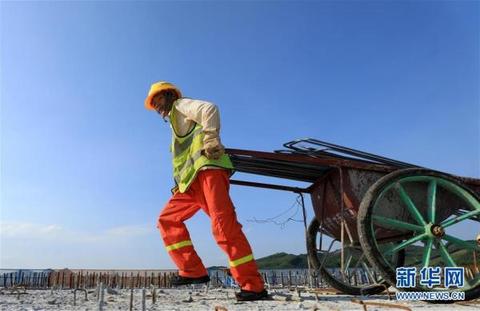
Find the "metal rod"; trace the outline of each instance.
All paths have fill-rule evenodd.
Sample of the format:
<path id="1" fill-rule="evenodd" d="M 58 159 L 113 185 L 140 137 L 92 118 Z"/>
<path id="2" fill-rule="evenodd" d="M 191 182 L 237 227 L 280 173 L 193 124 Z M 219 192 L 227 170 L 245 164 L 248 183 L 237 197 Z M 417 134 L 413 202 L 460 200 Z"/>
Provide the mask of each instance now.
<path id="1" fill-rule="evenodd" d="M 362 151 L 330 143 L 311 138 L 307 138 L 303 139 L 296 140 L 283 145 L 288 148 L 292 148 L 294 144 L 302 143 L 302 142 L 329 148 L 335 151 L 340 152 L 362 158 L 375 161 L 386 164 L 401 167 L 419 167 L 419 166 L 404 162 L 393 159 Z"/>
<path id="2" fill-rule="evenodd" d="M 345 229 L 348 237 L 350 241 L 350 243 L 353 247 L 354 242 L 353 237 L 350 230 L 348 226 L 348 224 L 349 223 L 345 222 Z"/>
<path id="3" fill-rule="evenodd" d="M 319 169 L 328 169 L 337 166 L 342 166 L 352 168 L 362 169 L 370 171 L 390 172 L 396 169 L 391 166 L 381 164 L 369 163 L 365 163 L 353 160 L 339 159 L 332 156 L 327 156 L 320 158 L 313 158 L 307 155 L 295 154 L 286 154 L 256 151 L 236 149 L 227 149 L 226 152 L 230 155 L 235 167 L 237 166 L 237 162 L 242 160 L 251 162 L 255 162 L 259 160 L 271 160 L 280 161 L 280 163 L 298 163 L 309 164 Z"/>
<path id="4" fill-rule="evenodd" d="M 344 271 L 344 256 L 345 243 L 344 238 L 345 224 L 344 213 L 343 192 L 343 172 L 341 167 L 338 168 L 339 173 L 340 185 L 340 199 L 341 219 L 341 260 L 340 267 L 342 276 L 345 278 Z"/>
<path id="5" fill-rule="evenodd" d="M 299 195 L 301 199 L 302 210 L 304 227 L 305 237 L 306 239 L 308 236 L 308 232 L 307 221 L 305 205 L 303 193 L 299 193 Z M 311 266 L 310 258 L 311 257 L 307 256 L 307 260 L 309 279 L 309 286 L 312 287 L 313 287 L 312 273 Z M 308 253 L 308 248 L 307 251 Z"/>
<path id="6" fill-rule="evenodd" d="M 133 309 L 133 294 L 134 290 L 132 287 L 130 292 L 129 307 L 129 311 L 132 311 Z"/>
<path id="7" fill-rule="evenodd" d="M 103 310 L 104 302 L 104 286 L 102 282 L 100 282 L 98 289 L 98 310 L 101 311 Z"/>
<path id="8" fill-rule="evenodd" d="M 405 310 L 410 311 L 412 311 L 412 309 L 406 306 L 396 303 L 397 304 L 391 303 L 376 302 L 368 301 L 368 302 L 361 300 L 355 299 L 351 299 L 352 302 L 355 303 L 362 305 L 365 311 L 367 310 L 367 305 L 374 306 L 392 308 L 396 308 Z"/>
<path id="9" fill-rule="evenodd" d="M 319 228 L 320 233 L 319 240 L 319 249 L 322 250 L 323 236 L 323 229 L 325 214 L 325 193 L 327 184 L 325 181 L 323 184 L 322 190 L 321 205 L 320 207 L 321 211 L 321 218 Z"/>
<path id="10" fill-rule="evenodd" d="M 289 191 L 297 193 L 310 193 L 309 189 L 294 187 L 279 185 L 270 184 L 254 182 L 235 180 L 230 180 L 231 184 L 254 187 L 271 189 Z"/>
<path id="11" fill-rule="evenodd" d="M 473 256 L 474 268 L 476 273 L 479 273 L 479 269 L 477 265 L 476 255 L 476 251 L 474 249 L 473 251 Z"/>
<path id="12" fill-rule="evenodd" d="M 317 269 L 320 270 L 324 267 L 323 266 L 325 263 L 329 253 L 330 253 L 332 247 L 336 240 L 337 241 L 339 240 L 333 239 L 330 244 L 328 249 L 326 253 L 327 253 L 327 255 L 323 257 L 322 261 L 319 268 Z"/>

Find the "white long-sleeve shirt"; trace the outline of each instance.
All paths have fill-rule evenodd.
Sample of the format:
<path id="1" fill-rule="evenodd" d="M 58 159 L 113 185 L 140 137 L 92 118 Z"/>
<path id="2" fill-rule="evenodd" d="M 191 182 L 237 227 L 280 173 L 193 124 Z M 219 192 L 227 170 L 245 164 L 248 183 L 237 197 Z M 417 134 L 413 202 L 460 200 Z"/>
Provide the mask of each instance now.
<path id="1" fill-rule="evenodd" d="M 195 122 L 202 126 L 205 135 L 204 142 L 206 142 L 214 138 L 219 138 L 220 126 L 220 120 L 219 111 L 216 105 L 206 101 L 198 100 L 187 98 L 180 98 L 173 103 L 177 112 L 175 120 L 171 120 L 175 132 L 180 136 L 186 135 L 193 127 Z"/>

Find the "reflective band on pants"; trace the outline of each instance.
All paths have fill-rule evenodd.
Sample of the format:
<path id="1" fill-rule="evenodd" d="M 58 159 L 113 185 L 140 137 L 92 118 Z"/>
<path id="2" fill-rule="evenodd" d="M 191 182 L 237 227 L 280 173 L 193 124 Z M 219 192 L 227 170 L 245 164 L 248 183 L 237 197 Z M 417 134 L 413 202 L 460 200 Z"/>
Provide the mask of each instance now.
<path id="1" fill-rule="evenodd" d="M 233 277 L 243 290 L 261 292 L 264 288 L 264 282 L 253 257 L 251 248 L 242 230 L 242 225 L 238 222 L 234 207 L 229 195 L 229 171 L 221 169 L 208 169 L 199 171 L 191 185 L 184 193 L 176 192 L 163 209 L 158 219 L 158 227 L 167 249 L 171 249 L 175 244 L 180 248 L 167 252 L 175 263 L 181 276 L 194 278 L 206 276 L 208 272 L 200 259 L 193 246 L 185 247 L 178 245 L 179 241 L 191 241 L 185 222 L 190 219 L 200 208 L 210 217 L 212 232 L 218 245 L 227 255 L 231 264 L 230 271 Z"/>
<path id="2" fill-rule="evenodd" d="M 248 262 L 253 261 L 254 257 L 253 258 L 253 254 L 251 254 L 240 258 L 236 260 L 230 261 L 229 262 L 230 267 L 236 267 L 240 265 Z"/>
<path id="3" fill-rule="evenodd" d="M 175 250 L 180 248 L 188 246 L 193 245 L 191 240 L 186 240 L 167 246 L 166 247 L 167 251 Z"/>

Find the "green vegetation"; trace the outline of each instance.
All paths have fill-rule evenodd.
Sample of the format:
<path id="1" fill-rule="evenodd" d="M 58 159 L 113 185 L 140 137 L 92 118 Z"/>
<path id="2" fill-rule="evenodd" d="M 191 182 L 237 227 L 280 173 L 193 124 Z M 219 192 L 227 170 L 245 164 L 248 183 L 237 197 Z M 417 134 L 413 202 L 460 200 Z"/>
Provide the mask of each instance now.
<path id="1" fill-rule="evenodd" d="M 307 255 L 305 254 L 296 255 L 280 252 L 272 255 L 256 259 L 257 264 L 260 269 L 304 269 L 308 268 Z M 473 258 L 470 252 L 451 245 L 447 245 L 450 254 L 454 260 L 459 265 L 464 266 L 473 265 Z M 414 245 L 407 248 L 405 266 L 411 266 L 421 262 L 423 253 L 423 247 Z M 338 250 L 329 255 L 325 263 L 325 267 L 335 268 L 340 266 L 340 251 Z M 442 265 L 442 260 L 438 250 L 433 248 L 430 264 L 431 266 Z M 227 267 L 219 266 L 212 266 L 208 269 L 227 269 Z M 358 258 L 354 256 L 351 263 L 354 266 Z"/>
<path id="2" fill-rule="evenodd" d="M 307 255 L 305 254 L 295 255 L 282 252 L 278 253 L 272 255 L 257 259 L 257 263 L 260 269 L 299 269 L 308 268 L 307 259 Z"/>

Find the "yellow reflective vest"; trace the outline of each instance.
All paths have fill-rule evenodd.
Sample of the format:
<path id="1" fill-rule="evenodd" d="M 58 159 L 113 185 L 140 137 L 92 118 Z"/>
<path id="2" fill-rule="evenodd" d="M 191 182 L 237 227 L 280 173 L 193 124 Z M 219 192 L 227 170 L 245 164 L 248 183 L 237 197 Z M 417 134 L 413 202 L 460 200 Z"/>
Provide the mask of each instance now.
<path id="1" fill-rule="evenodd" d="M 179 191 L 183 193 L 186 191 L 195 178 L 198 172 L 202 167 L 209 166 L 213 166 L 228 169 L 233 169 L 233 165 L 228 155 L 224 154 L 217 160 L 208 159 L 203 153 L 203 144 L 204 135 L 201 124 L 195 123 L 194 127 L 184 136 L 179 136 L 176 132 L 173 126 L 176 116 L 176 112 L 175 105 L 173 105 L 170 115 L 171 120 L 170 125 L 172 129 L 172 138 L 171 149 L 173 157 L 173 173 L 174 179 Z"/>

